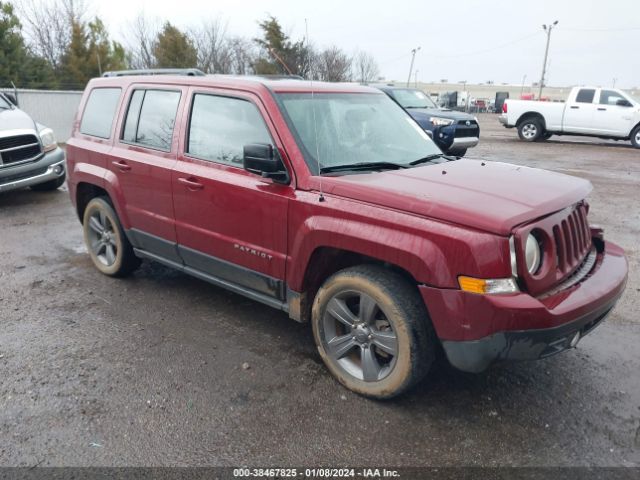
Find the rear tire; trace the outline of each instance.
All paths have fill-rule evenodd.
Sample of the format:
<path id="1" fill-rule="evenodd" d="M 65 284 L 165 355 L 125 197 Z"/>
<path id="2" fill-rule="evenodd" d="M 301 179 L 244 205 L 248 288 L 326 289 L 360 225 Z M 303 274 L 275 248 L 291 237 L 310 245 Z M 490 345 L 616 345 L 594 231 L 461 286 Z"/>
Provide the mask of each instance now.
<path id="1" fill-rule="evenodd" d="M 100 272 L 108 276 L 123 277 L 128 275 L 138 268 L 141 262 L 139 258 L 135 256 L 133 249 L 124 232 L 116 213 L 107 197 L 96 197 L 89 202 L 84 212 L 83 219 L 84 240 L 94 265 Z"/>
<path id="2" fill-rule="evenodd" d="M 631 136 L 631 143 L 634 148 L 640 148 L 640 125 L 639 125 L 632 131 Z"/>
<path id="3" fill-rule="evenodd" d="M 62 175 L 61 177 L 42 183 L 30 186 L 30 188 L 35 191 L 52 191 L 57 189 L 64 184 L 65 180 L 65 175 Z"/>
<path id="4" fill-rule="evenodd" d="M 314 337 L 319 353 L 328 369 L 344 387 L 364 396 L 377 399 L 385 399 L 399 395 L 416 384 L 426 375 L 434 361 L 437 350 L 437 339 L 422 299 L 415 288 L 401 275 L 385 268 L 373 265 L 362 265 L 341 270 L 326 280 L 316 295 L 312 312 L 312 324 Z"/>
<path id="5" fill-rule="evenodd" d="M 521 140 L 525 141 L 530 142 L 538 141 L 544 134 L 544 130 L 542 126 L 542 122 L 538 118 L 532 117 L 522 120 L 518 126 L 518 134 Z"/>

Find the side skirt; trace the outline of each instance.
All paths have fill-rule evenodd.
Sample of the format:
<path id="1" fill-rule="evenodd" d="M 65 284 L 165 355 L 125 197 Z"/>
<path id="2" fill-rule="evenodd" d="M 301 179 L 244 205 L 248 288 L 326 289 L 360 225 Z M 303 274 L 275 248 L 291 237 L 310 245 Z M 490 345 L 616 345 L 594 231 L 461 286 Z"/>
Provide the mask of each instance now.
<path id="1" fill-rule="evenodd" d="M 155 261 L 215 285 L 226 289 L 277 309 L 287 312 L 289 311 L 289 306 L 287 302 L 265 294 L 250 289 L 238 284 L 184 265 L 163 257 L 134 247 L 134 251 L 137 256 Z"/>

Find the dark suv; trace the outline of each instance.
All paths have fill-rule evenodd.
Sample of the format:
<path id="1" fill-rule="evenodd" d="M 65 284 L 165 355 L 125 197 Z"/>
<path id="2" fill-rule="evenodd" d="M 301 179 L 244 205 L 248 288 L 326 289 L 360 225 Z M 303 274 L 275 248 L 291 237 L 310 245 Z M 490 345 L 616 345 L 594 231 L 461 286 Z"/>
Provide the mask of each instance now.
<path id="1" fill-rule="evenodd" d="M 441 150 L 447 154 L 459 157 L 465 156 L 468 148 L 475 147 L 479 141 L 480 129 L 476 118 L 468 113 L 439 108 L 428 95 L 420 89 L 385 86 L 377 86 L 388 95 L 408 112 L 414 119 L 431 137 Z"/>
<path id="2" fill-rule="evenodd" d="M 575 177 L 502 163 L 446 159 L 422 128 L 387 95 L 368 87 L 302 81 L 220 76 L 123 76 L 91 80 L 86 88 L 68 145 L 69 192 L 83 226 L 87 249 L 96 268 L 108 276 L 124 276 L 134 271 L 142 259 L 151 259 L 288 313 L 293 320 L 311 323 L 319 353 L 331 373 L 349 389 L 378 399 L 398 395 L 427 374 L 441 345 L 453 366 L 477 373 L 498 360 L 540 358 L 571 348 L 605 318 L 624 290 L 628 267 L 621 248 L 604 240 L 602 231 L 587 224 L 589 182 Z"/>
<path id="3" fill-rule="evenodd" d="M 0 93 L 0 192 L 28 187 L 37 190 L 55 190 L 65 182 L 65 160 L 64 153 L 58 146 L 52 130 L 34 121 L 28 114 L 17 108 L 15 98 Z"/>

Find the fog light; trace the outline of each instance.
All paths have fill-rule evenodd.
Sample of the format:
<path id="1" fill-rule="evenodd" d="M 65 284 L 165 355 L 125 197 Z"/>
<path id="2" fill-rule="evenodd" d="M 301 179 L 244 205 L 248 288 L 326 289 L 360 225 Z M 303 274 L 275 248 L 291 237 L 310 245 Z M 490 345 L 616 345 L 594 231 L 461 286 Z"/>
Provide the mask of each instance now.
<path id="1" fill-rule="evenodd" d="M 570 346 L 571 348 L 575 348 L 577 345 L 581 337 L 581 335 L 579 331 L 573 336 L 573 337 L 570 342 Z"/>
<path id="2" fill-rule="evenodd" d="M 61 174 L 63 170 L 62 166 L 59 165 L 55 167 L 54 168 L 53 172 L 57 175 L 59 175 Z"/>

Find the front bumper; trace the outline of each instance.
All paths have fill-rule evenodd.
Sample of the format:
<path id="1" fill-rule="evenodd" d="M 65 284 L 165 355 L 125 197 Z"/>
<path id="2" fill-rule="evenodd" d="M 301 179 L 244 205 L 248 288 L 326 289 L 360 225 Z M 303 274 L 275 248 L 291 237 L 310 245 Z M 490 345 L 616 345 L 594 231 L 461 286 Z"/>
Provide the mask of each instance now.
<path id="1" fill-rule="evenodd" d="M 5 167 L 0 169 L 0 192 L 2 192 L 24 188 L 50 181 L 65 175 L 66 168 L 64 151 L 59 147 L 54 150 L 45 154 L 37 160 L 29 163 L 20 165 L 13 167 Z"/>
<path id="2" fill-rule="evenodd" d="M 478 144 L 480 138 L 476 137 L 455 137 L 449 149 L 450 150 L 456 150 L 469 148 L 474 147 Z"/>
<path id="3" fill-rule="evenodd" d="M 580 283 L 550 296 L 537 298 L 524 293 L 504 295 L 479 295 L 452 289 L 440 289 L 424 286 L 420 289 L 435 329 L 451 364 L 464 371 L 481 372 L 495 362 L 507 360 L 531 360 L 545 357 L 567 349 L 578 332 L 583 336 L 590 332 L 606 317 L 622 294 L 626 284 L 628 267 L 622 248 L 606 241 L 590 274 Z"/>

